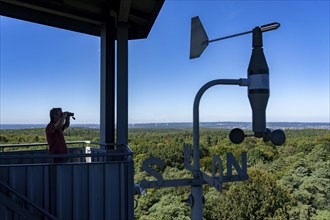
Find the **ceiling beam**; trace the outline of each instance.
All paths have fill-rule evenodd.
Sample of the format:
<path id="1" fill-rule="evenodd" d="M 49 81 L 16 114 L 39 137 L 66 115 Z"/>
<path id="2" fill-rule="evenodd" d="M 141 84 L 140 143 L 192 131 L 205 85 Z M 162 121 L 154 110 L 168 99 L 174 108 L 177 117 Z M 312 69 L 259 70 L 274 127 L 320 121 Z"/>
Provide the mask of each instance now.
<path id="1" fill-rule="evenodd" d="M 126 23 L 128 22 L 128 20 L 130 12 L 131 5 L 132 1 L 130 0 L 126 0 L 124 1 L 120 1 L 118 17 L 118 24 L 119 22 Z"/>

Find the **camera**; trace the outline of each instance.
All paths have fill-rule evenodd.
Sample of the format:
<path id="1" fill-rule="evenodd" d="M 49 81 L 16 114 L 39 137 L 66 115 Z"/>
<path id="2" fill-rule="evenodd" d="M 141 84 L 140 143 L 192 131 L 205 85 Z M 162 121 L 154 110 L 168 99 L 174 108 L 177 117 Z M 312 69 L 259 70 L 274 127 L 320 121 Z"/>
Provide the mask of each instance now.
<path id="1" fill-rule="evenodd" d="M 73 117 L 71 118 L 75 120 L 74 113 L 68 112 L 67 117 L 71 117 L 69 116 Z"/>

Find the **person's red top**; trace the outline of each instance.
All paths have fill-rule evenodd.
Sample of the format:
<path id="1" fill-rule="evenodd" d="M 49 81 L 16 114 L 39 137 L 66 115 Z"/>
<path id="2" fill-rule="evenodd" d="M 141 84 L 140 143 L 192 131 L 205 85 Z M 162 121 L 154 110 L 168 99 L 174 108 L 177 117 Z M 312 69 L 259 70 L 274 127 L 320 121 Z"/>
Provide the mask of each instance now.
<path id="1" fill-rule="evenodd" d="M 64 154 L 68 153 L 68 149 L 64 138 L 63 130 L 61 129 L 56 130 L 55 127 L 55 123 L 53 122 L 51 122 L 47 125 L 46 130 L 46 136 L 49 148 L 49 152 L 53 154 Z"/>

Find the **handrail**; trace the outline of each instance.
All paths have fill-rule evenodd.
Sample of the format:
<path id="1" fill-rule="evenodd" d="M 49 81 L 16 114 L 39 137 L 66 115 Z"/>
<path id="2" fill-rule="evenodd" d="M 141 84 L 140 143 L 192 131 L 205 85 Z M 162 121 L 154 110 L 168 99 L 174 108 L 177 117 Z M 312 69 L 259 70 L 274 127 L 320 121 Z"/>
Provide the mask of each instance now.
<path id="1" fill-rule="evenodd" d="M 39 211 L 50 219 L 55 220 L 57 220 L 57 218 L 50 213 L 45 210 L 41 208 L 36 204 L 30 200 L 19 193 L 17 192 L 11 187 L 4 183 L 0 180 L 0 185 L 9 191 L 9 192 L 14 194 L 26 203 Z"/>
<path id="2" fill-rule="evenodd" d="M 79 158 L 88 157 L 93 157 L 112 156 L 132 156 L 133 154 L 133 152 L 114 152 L 108 153 L 110 152 L 106 153 L 98 153 L 84 154 L 86 153 L 80 154 L 35 154 L 15 155 L 1 155 L 0 153 L 0 159 L 27 159 L 46 158 L 74 158 L 81 157 Z"/>
<path id="3" fill-rule="evenodd" d="M 6 154 L 7 152 L 3 154 L 2 155 L 0 151 L 0 159 L 38 159 L 45 158 L 43 159 L 52 158 L 83 158 L 87 157 L 91 158 L 96 157 L 100 157 L 123 156 L 133 156 L 134 152 L 131 149 L 127 144 L 121 145 L 119 145 L 115 143 L 109 143 L 109 144 L 87 141 L 68 141 L 67 144 L 88 144 L 106 146 L 121 146 L 120 148 L 114 149 L 108 149 L 102 153 L 102 149 L 100 149 L 101 151 L 100 152 L 88 153 L 81 153 L 59 154 L 44 154 L 40 153 L 30 154 L 19 154 L 19 152 L 21 151 L 8 151 L 11 152 L 17 152 L 18 154 Z M 0 149 L 18 147 L 27 147 L 49 145 L 46 143 L 31 143 L 27 144 L 12 144 L 0 145 Z"/>
<path id="4" fill-rule="evenodd" d="M 127 145 L 129 144 L 121 144 L 111 143 L 95 142 L 90 142 L 90 144 L 94 144 L 107 147 L 108 146 L 122 146 L 126 148 L 128 152 L 133 153 L 132 149 Z"/>
<path id="5" fill-rule="evenodd" d="M 49 144 L 47 143 L 27 143 L 25 144 L 8 144 L 0 145 L 0 148 L 4 148 L 19 147 L 24 147 L 41 146 L 45 146 Z M 66 144 L 98 144 L 90 141 L 67 141 Z"/>

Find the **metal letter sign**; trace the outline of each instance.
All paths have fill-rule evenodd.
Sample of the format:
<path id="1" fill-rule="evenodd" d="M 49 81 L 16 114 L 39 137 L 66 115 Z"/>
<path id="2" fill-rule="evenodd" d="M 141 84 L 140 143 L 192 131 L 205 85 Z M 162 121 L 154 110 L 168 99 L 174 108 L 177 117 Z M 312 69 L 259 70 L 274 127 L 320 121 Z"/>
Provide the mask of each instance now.
<path id="1" fill-rule="evenodd" d="M 140 182 L 140 186 L 144 189 L 151 188 L 183 186 L 198 184 L 208 184 L 214 186 L 218 191 L 222 191 L 222 184 L 225 182 L 243 181 L 248 179 L 247 170 L 247 165 L 246 152 L 243 152 L 241 155 L 242 166 L 240 167 L 237 161 L 231 152 L 226 154 L 227 162 L 227 174 L 225 177 L 223 174 L 223 166 L 221 160 L 218 156 L 214 156 L 212 164 L 212 176 L 209 176 L 201 172 L 201 179 L 195 179 L 193 178 L 169 180 L 164 180 L 162 174 L 151 168 L 151 165 L 156 165 L 161 169 L 165 168 L 165 163 L 161 159 L 157 158 L 149 158 L 144 161 L 142 165 L 142 170 L 148 173 L 148 174 L 156 179 L 155 181 L 151 181 L 145 179 Z M 185 164 L 185 168 L 193 172 L 193 168 L 190 164 L 190 153 L 186 154 L 186 152 L 184 156 Z M 237 175 L 232 175 L 232 167 L 234 167 L 237 172 Z M 219 176 L 216 176 L 217 171 L 219 172 Z"/>
<path id="2" fill-rule="evenodd" d="M 159 187 L 163 184 L 163 179 L 162 175 L 151 168 L 150 165 L 156 165 L 162 169 L 165 167 L 165 163 L 161 160 L 158 158 L 149 158 L 145 160 L 144 159 L 142 166 L 142 170 L 147 172 L 150 175 L 156 178 L 157 179 L 156 183 L 156 187 L 155 185 L 154 188 Z M 145 186 L 150 186 L 152 185 L 151 182 L 144 179 L 144 180 L 141 181 L 141 187 L 146 188 L 150 188 Z"/>
<path id="3" fill-rule="evenodd" d="M 270 141 L 276 145 L 282 145 L 285 141 L 286 137 L 282 130 L 276 130 L 272 131 L 266 127 L 266 123 L 265 112 L 269 95 L 269 71 L 262 47 L 262 33 L 268 31 L 277 29 L 280 25 L 279 23 L 273 23 L 254 28 L 253 30 L 220 38 L 209 40 L 201 22 L 198 17 L 192 18 L 190 59 L 199 57 L 210 43 L 217 41 L 252 33 L 253 37 L 252 44 L 253 49 L 248 70 L 248 79 L 221 79 L 210 81 L 200 88 L 195 98 L 193 108 L 193 164 L 190 163 L 191 155 L 191 146 L 185 144 L 183 149 L 184 153 L 184 167 L 192 172 L 194 178 L 186 179 L 164 180 L 161 174 L 149 166 L 156 165 L 163 170 L 165 166 L 164 162 L 157 158 L 148 158 L 143 162 L 142 169 L 155 178 L 157 181 L 142 180 L 140 186 L 145 189 L 150 188 L 169 187 L 184 186 L 191 185 L 191 193 L 186 201 L 191 207 L 191 219 L 202 220 L 203 216 L 203 191 L 202 184 L 208 184 L 213 186 L 219 191 L 223 190 L 222 183 L 248 180 L 247 167 L 247 152 L 241 153 L 241 167 L 232 153 L 226 153 L 226 174 L 225 176 L 221 158 L 217 155 L 213 157 L 212 164 L 212 175 L 210 176 L 204 173 L 200 170 L 200 149 L 199 118 L 199 105 L 202 96 L 207 89 L 216 85 L 236 85 L 248 87 L 248 95 L 252 111 L 252 125 L 254 134 L 250 135 L 245 135 L 241 129 L 236 128 L 231 131 L 229 137 L 234 144 L 238 144 L 242 142 L 245 137 L 252 136 L 259 138 L 263 138 L 264 141 Z M 237 174 L 233 175 L 233 168 L 236 170 Z"/>

